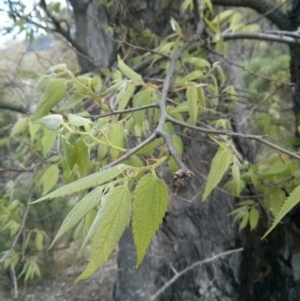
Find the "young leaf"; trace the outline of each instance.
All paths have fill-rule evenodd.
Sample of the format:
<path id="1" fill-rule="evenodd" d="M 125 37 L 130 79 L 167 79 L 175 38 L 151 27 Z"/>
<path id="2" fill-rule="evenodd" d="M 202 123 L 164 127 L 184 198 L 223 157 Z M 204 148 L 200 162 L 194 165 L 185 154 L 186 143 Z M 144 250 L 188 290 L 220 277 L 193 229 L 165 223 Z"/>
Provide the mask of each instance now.
<path id="1" fill-rule="evenodd" d="M 78 127 L 83 126 L 85 126 L 93 123 L 92 122 L 90 119 L 86 118 L 76 115 L 72 114 L 68 114 L 68 119 L 71 125 Z"/>
<path id="2" fill-rule="evenodd" d="M 130 84 L 131 85 L 128 85 L 124 94 L 122 98 L 119 103 L 118 110 L 123 110 L 127 105 L 130 99 L 134 93 L 135 89 L 135 86 Z"/>
<path id="3" fill-rule="evenodd" d="M 64 220 L 61 226 L 53 240 L 49 248 L 50 249 L 58 239 L 68 231 L 79 223 L 82 218 L 96 206 L 99 202 L 102 196 L 102 192 L 103 186 L 102 188 L 101 186 L 96 188 L 85 196 L 80 202 L 75 205 L 75 206 L 69 213 Z"/>
<path id="4" fill-rule="evenodd" d="M 214 158 L 213 158 L 205 189 L 202 199 L 204 202 L 214 188 L 218 185 L 226 171 L 227 171 L 232 160 L 232 153 L 229 148 L 220 146 Z"/>
<path id="5" fill-rule="evenodd" d="M 76 163 L 83 175 L 86 175 L 88 172 L 90 165 L 90 155 L 88 147 L 84 140 L 79 138 L 74 144 L 75 163 Z"/>
<path id="6" fill-rule="evenodd" d="M 242 219 L 240 223 L 239 230 L 241 230 L 246 227 L 249 220 L 249 211 L 247 210 L 245 211 L 244 212 Z"/>
<path id="7" fill-rule="evenodd" d="M 118 58 L 118 66 L 120 70 L 124 75 L 130 79 L 137 81 L 142 81 L 142 79 L 141 75 L 140 75 L 127 66 L 120 57 L 119 55 Z"/>
<path id="8" fill-rule="evenodd" d="M 34 121 L 48 114 L 52 108 L 60 102 L 64 97 L 66 93 L 67 86 L 66 84 L 66 80 L 62 78 L 57 78 L 59 79 L 54 79 L 50 81 L 46 87 L 46 89 L 40 102 L 39 102 L 32 118 Z"/>
<path id="9" fill-rule="evenodd" d="M 63 156 L 65 159 L 69 169 L 71 170 L 72 169 L 74 165 L 76 160 L 75 155 L 75 151 L 73 146 L 69 142 L 66 137 L 62 136 L 61 135 L 60 144 L 61 148 L 63 155 Z"/>
<path id="10" fill-rule="evenodd" d="M 270 228 L 265 234 L 262 239 L 266 237 L 277 225 L 290 210 L 300 202 L 300 184 L 299 186 L 294 189 L 294 190 L 284 202 L 280 210 L 276 216 L 271 227 Z"/>
<path id="11" fill-rule="evenodd" d="M 39 230 L 36 234 L 35 241 L 35 245 L 38 251 L 41 251 L 43 248 L 43 235 Z"/>
<path id="12" fill-rule="evenodd" d="M 108 136 L 108 137 L 113 146 L 119 147 L 122 148 L 124 147 L 124 141 L 125 137 L 124 128 L 118 123 L 114 123 L 109 127 Z M 119 150 L 113 148 L 110 149 L 112 160 L 116 160 L 117 159 L 119 154 Z"/>
<path id="13" fill-rule="evenodd" d="M 189 87 L 186 91 L 186 95 L 188 103 L 190 120 L 192 125 L 196 125 L 197 117 L 197 103 L 198 105 L 197 96 L 197 89 L 193 87 Z"/>
<path id="14" fill-rule="evenodd" d="M 88 278 L 100 267 L 106 262 L 109 256 L 117 244 L 126 227 L 128 226 L 131 214 L 131 195 L 129 190 L 123 186 L 118 186 L 109 192 L 105 201 L 100 210 L 100 215 L 98 227 L 92 239 L 91 254 L 90 262 L 84 272 L 78 277 L 76 281 Z"/>
<path id="15" fill-rule="evenodd" d="M 94 186 L 101 185 L 113 179 L 122 173 L 128 166 L 121 164 L 108 169 L 105 169 L 83 178 L 62 187 L 49 194 L 42 197 L 31 203 L 37 203 L 47 199 L 51 199 L 66 195 L 72 194 L 72 193 L 84 190 Z"/>
<path id="16" fill-rule="evenodd" d="M 232 174 L 234 186 L 234 190 L 233 192 L 234 196 L 238 196 L 240 193 L 240 188 L 241 182 L 239 166 L 237 162 L 235 160 L 232 166 Z"/>
<path id="17" fill-rule="evenodd" d="M 147 174 L 140 179 L 135 190 L 133 200 L 133 205 L 132 228 L 134 240 L 137 252 L 137 261 L 136 265 L 138 266 L 142 261 L 146 251 L 152 239 L 162 222 L 164 216 L 167 210 L 169 198 L 168 197 L 168 190 L 164 181 L 151 174 Z"/>

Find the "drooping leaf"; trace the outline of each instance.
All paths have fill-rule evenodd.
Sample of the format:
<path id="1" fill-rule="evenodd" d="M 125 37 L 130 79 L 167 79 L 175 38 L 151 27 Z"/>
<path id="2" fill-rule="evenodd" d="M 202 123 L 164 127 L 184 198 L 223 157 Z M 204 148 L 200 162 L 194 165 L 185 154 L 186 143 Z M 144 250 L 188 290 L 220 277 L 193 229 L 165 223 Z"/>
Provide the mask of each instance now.
<path id="1" fill-rule="evenodd" d="M 234 196 L 238 196 L 240 194 L 240 190 L 241 182 L 239 166 L 237 162 L 235 160 L 232 166 L 232 174 L 234 186 L 234 190 L 233 192 Z"/>
<path id="2" fill-rule="evenodd" d="M 186 95 L 188 103 L 189 112 L 190 120 L 192 125 L 196 125 L 198 109 L 197 108 L 198 103 L 197 96 L 197 89 L 193 87 L 189 87 L 186 91 Z"/>
<path id="3" fill-rule="evenodd" d="M 49 194 L 42 197 L 31 203 L 37 203 L 47 199 L 51 199 L 62 196 L 71 194 L 75 192 L 81 191 L 95 186 L 101 185 L 113 179 L 122 173 L 125 169 L 129 168 L 125 165 L 121 164 L 108 169 L 105 169 L 83 178 L 62 187 Z"/>
<path id="4" fill-rule="evenodd" d="M 239 229 L 240 230 L 244 229 L 247 225 L 249 220 L 249 211 L 247 210 L 245 210 L 242 217 L 240 224 Z"/>
<path id="5" fill-rule="evenodd" d="M 124 148 L 124 141 L 125 137 L 124 128 L 118 123 L 113 123 L 109 128 L 108 133 L 108 137 L 113 146 Z M 116 148 L 111 148 L 110 152 L 111 154 L 112 160 L 116 160 L 117 159 L 119 154 L 119 150 L 115 149 Z"/>
<path id="6" fill-rule="evenodd" d="M 100 267 L 105 263 L 115 247 L 128 224 L 129 224 L 131 213 L 131 195 L 129 190 L 123 186 L 118 186 L 110 191 L 104 204 L 101 206 L 98 227 L 92 239 L 91 254 L 90 262 L 84 272 L 78 277 L 76 281 L 88 278 Z"/>
<path id="7" fill-rule="evenodd" d="M 280 210 L 276 216 L 270 228 L 265 234 L 262 239 L 266 237 L 278 224 L 290 210 L 296 206 L 300 201 L 300 184 L 299 186 L 294 189 L 294 190 L 284 202 Z"/>
<path id="8" fill-rule="evenodd" d="M 202 70 L 203 69 L 207 67 L 209 68 L 210 67 L 210 63 L 206 60 L 200 58 L 194 57 L 187 57 L 182 60 L 186 63 L 187 63 L 191 64 L 198 68 Z"/>
<path id="9" fill-rule="evenodd" d="M 226 147 L 220 146 L 214 158 L 213 158 L 211 166 L 206 185 L 204 193 L 202 198 L 203 202 L 209 195 L 213 189 L 217 186 L 228 169 L 230 164 L 232 160 L 232 153 L 230 149 Z"/>
<path id="10" fill-rule="evenodd" d="M 102 188 L 101 186 L 96 188 L 85 196 L 80 202 L 75 205 L 75 206 L 69 213 L 64 220 L 61 226 L 53 240 L 49 248 L 50 249 L 59 238 L 72 228 L 78 224 L 83 217 L 89 212 L 99 203 L 102 196 L 102 192 L 103 186 Z"/>
<path id="11" fill-rule="evenodd" d="M 147 174 L 140 179 L 135 190 L 133 200 L 133 205 L 132 228 L 137 254 L 137 266 L 141 263 L 145 254 L 146 250 L 159 227 L 162 223 L 162 221 L 167 209 L 169 200 L 167 187 L 164 181 L 151 174 Z"/>
<path id="12" fill-rule="evenodd" d="M 90 156 L 89 149 L 87 145 L 84 140 L 79 138 L 74 144 L 75 163 L 76 163 L 83 175 L 86 175 L 88 172 L 90 165 Z"/>
<path id="13" fill-rule="evenodd" d="M 135 90 L 135 86 L 131 84 L 127 86 L 125 93 L 124 93 L 122 98 L 119 103 L 118 108 L 118 110 L 123 110 L 127 105 Z"/>
<path id="14" fill-rule="evenodd" d="M 63 157 L 64 157 L 68 166 L 70 170 L 72 169 L 74 165 L 76 160 L 75 155 L 75 151 L 73 146 L 69 142 L 66 137 L 62 136 L 61 135 L 60 143 L 61 149 L 63 153 Z"/>
<path id="15" fill-rule="evenodd" d="M 43 194 L 45 194 L 49 192 L 56 184 L 58 182 L 59 176 L 59 167 L 58 169 L 57 165 L 51 165 L 45 170 L 42 176 L 41 180 L 43 187 Z"/>
<path id="16" fill-rule="evenodd" d="M 122 59 L 118 55 L 118 66 L 120 70 L 124 75 L 130 79 L 137 81 L 142 81 L 142 79 L 141 75 L 140 75 L 134 71 L 124 63 Z"/>
<path id="17" fill-rule="evenodd" d="M 57 134 L 58 134 L 57 131 L 53 131 L 46 129 L 48 128 L 43 128 L 43 135 L 41 141 L 42 145 L 42 149 L 44 157 L 47 155 L 52 148 L 56 140 Z"/>
<path id="18" fill-rule="evenodd" d="M 66 93 L 67 86 L 66 84 L 66 80 L 62 78 L 57 78 L 59 79 L 54 79 L 49 82 L 46 87 L 45 91 L 41 100 L 38 104 L 36 109 L 32 118 L 34 121 L 41 118 L 49 113 L 51 109 L 59 103 L 64 97 Z"/>
<path id="19" fill-rule="evenodd" d="M 39 230 L 36 234 L 35 241 L 35 245 L 38 251 L 41 251 L 43 248 L 43 238 L 44 238 L 42 233 Z"/>

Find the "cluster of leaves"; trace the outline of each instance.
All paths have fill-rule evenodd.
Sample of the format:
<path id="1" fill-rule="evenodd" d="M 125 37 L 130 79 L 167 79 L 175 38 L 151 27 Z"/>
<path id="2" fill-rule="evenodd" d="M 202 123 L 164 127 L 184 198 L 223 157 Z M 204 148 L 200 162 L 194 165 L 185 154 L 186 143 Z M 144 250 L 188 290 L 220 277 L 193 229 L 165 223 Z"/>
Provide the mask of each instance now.
<path id="1" fill-rule="evenodd" d="M 168 190 L 165 182 L 157 177 L 156 169 L 166 161 L 172 173 L 179 169 L 173 157 L 166 154 L 167 148 L 162 137 L 157 138 L 137 150 L 134 155 L 125 156 L 132 142 L 139 143 L 154 131 L 161 117 L 161 113 L 158 109 L 161 96 L 161 85 L 144 79 L 118 56 L 118 69 L 113 71 L 101 70 L 106 77 L 105 81 L 97 75 L 89 74 L 77 77 L 64 65 L 55 66 L 49 69 L 37 84 L 37 90 L 44 93 L 31 119 L 27 116 L 19 120 L 12 130 L 11 136 L 25 138 L 18 151 L 21 156 L 26 156 L 29 149 L 34 150 L 41 161 L 45 162 L 41 171 L 34 180 L 44 193 L 36 202 L 77 193 L 81 200 L 66 217 L 51 245 L 72 228 L 86 233 L 81 249 L 91 240 L 91 262 L 77 280 L 89 277 L 105 262 L 131 220 L 133 235 L 137 253 L 137 265 L 140 264 L 151 241 L 163 219 L 168 206 Z M 210 136 L 219 148 L 213 159 L 202 199 L 206 200 L 212 191 L 220 182 L 228 170 L 232 176 L 226 185 L 235 197 L 242 197 L 242 193 L 247 185 L 253 185 L 258 193 L 257 199 L 243 201 L 233 213 L 240 222 L 240 229 L 244 228 L 249 222 L 251 230 L 255 228 L 260 216 L 258 202 L 261 197 L 270 216 L 275 218 L 273 228 L 298 201 L 299 178 L 297 174 L 298 163 L 281 155 L 275 154 L 255 165 L 250 165 L 240 161 L 230 139 L 223 136 Z M 176 63 L 175 74 L 166 107 L 166 111 L 169 117 L 184 124 L 196 126 L 198 121 L 208 115 L 216 117 L 207 124 L 213 128 L 221 127 L 230 130 L 230 123 L 225 118 L 219 118 L 217 108 L 223 105 L 221 95 L 236 94 L 233 87 L 226 85 L 226 77 L 218 64 L 211 65 L 206 58 L 202 46 L 193 46 L 182 53 L 181 60 Z M 175 54 L 185 41 L 185 37 L 178 23 L 172 19 L 174 32 L 160 43 L 154 50 L 138 56 L 130 56 L 126 59 L 136 64 L 147 59 L 152 61 L 150 67 L 157 66 L 159 70 L 159 75 L 165 75 L 169 68 L 169 61 L 165 59 Z M 232 11 L 225 11 L 211 21 L 208 13 L 204 20 L 215 37 L 216 48 L 223 51 L 226 47 L 220 36 L 220 29 L 235 31 L 243 28 L 241 15 Z M 180 136 L 176 134 L 172 122 L 165 122 L 163 130 L 171 135 L 173 145 L 178 155 L 182 155 L 184 146 Z M 87 100 L 92 100 L 99 105 L 101 115 L 94 116 L 82 110 Z M 290 196 L 284 203 L 284 197 L 280 188 L 282 183 L 291 185 Z M 50 192 L 59 182 L 61 169 L 67 185 Z M 183 9 L 192 8 L 192 1 L 184 1 Z M 231 106 L 236 98 L 230 96 Z M 211 2 L 207 0 L 205 4 L 211 8 Z M 269 191 L 275 184 L 276 190 Z M 294 186 L 298 186 L 295 191 L 291 192 Z"/>

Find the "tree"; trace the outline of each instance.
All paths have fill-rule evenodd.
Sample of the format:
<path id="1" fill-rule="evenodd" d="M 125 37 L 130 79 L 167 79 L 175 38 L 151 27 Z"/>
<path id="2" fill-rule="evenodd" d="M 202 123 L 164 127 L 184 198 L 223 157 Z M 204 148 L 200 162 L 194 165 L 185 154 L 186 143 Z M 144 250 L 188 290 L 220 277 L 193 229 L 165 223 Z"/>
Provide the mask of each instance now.
<path id="1" fill-rule="evenodd" d="M 227 55 L 225 41 L 237 39 L 252 39 L 281 42 L 289 45 L 291 55 L 290 74 L 294 86 L 293 103 L 296 125 L 294 147 L 298 145 L 298 128 L 300 76 L 299 69 L 299 34 L 295 31 L 298 27 L 300 2 L 295 0 L 289 13 L 283 11 L 284 1 L 275 7 L 267 1 L 218 0 L 214 1 L 103 1 L 99 7 L 97 1 L 70 1 L 77 35 L 72 39 L 71 27 L 58 13 L 59 9 L 42 1 L 36 11 L 43 15 L 44 23 L 36 21 L 34 13 L 22 16 L 15 7 L 20 3 L 9 2 L 11 16 L 23 24 L 32 25 L 60 34 L 75 48 L 82 73 L 101 69 L 101 75 L 86 75 L 76 76 L 64 65 L 54 67 L 39 80 L 38 88 L 45 92 L 33 116 L 33 121 L 41 122 L 44 138 L 50 130 L 60 134 L 60 148 L 63 153 L 62 159 L 49 167 L 55 170 L 56 176 L 61 163 L 67 185 L 39 199 L 43 200 L 97 187 L 83 198 L 65 221 L 58 235 L 62 235 L 80 218 L 89 215 L 89 220 L 95 218 L 87 237 L 92 237 L 92 253 L 89 267 L 81 278 L 85 278 L 104 262 L 129 222 L 130 208 L 130 190 L 134 189 L 132 219 L 132 229 L 140 266 L 137 270 L 131 230 L 126 230 L 120 241 L 119 261 L 120 271 L 114 294 L 115 300 L 203 300 L 287 300 L 295 300 L 299 295 L 297 276 L 288 276 L 285 264 L 291 264 L 296 271 L 298 254 L 293 248 L 298 229 L 294 220 L 299 210 L 291 210 L 298 202 L 299 181 L 297 174 L 299 156 L 277 136 L 272 143 L 263 135 L 251 135 L 248 119 L 251 110 L 241 100 L 240 91 L 245 90 L 235 52 L 232 48 Z M 215 5 L 252 8 L 277 26 L 279 30 L 257 31 L 257 26 L 242 23 L 246 11 L 227 10 L 214 13 Z M 241 246 L 245 251 L 217 260 L 214 265 L 201 265 L 178 276 L 178 272 L 198 261 Z M 85 99 L 92 99 L 97 103 L 99 112 L 92 112 L 84 117 L 69 113 L 70 108 L 80 104 Z M 288 132 L 281 127 L 278 105 L 284 106 L 284 101 L 272 106 L 267 115 L 277 121 L 276 134 Z M 278 227 L 266 240 L 260 241 L 274 217 L 272 230 L 290 210 L 284 227 Z M 271 82 L 291 85 L 287 80 L 275 78 L 271 75 L 261 77 Z M 266 145 L 275 151 L 258 151 L 253 141 Z M 93 209 L 99 200 L 97 194 L 103 194 L 105 201 L 98 212 Z M 164 219 L 168 190 L 161 178 L 169 184 L 170 206 Z M 113 224 L 114 232 L 95 233 L 100 224 L 102 230 Z M 146 253 L 147 246 L 160 223 L 164 223 Z M 176 283 L 159 290 L 175 273 Z M 222 179 L 231 193 L 216 187 Z M 55 108 L 69 93 L 72 97 L 61 107 Z M 240 234 L 231 219 L 231 212 L 239 222 Z M 152 210 L 144 210 L 144 201 L 153 204 Z M 100 246 L 106 249 L 100 257 L 98 250 Z M 169 169 L 158 167 L 167 161 Z M 202 195 L 206 202 L 194 201 Z M 259 161 L 256 152 L 266 157 Z M 108 32 L 108 28 L 113 29 L 114 39 Z M 282 279 L 286 279 L 285 285 L 280 286 Z M 176 176 L 173 183 L 171 172 Z M 216 62 L 221 59 L 221 66 Z"/>

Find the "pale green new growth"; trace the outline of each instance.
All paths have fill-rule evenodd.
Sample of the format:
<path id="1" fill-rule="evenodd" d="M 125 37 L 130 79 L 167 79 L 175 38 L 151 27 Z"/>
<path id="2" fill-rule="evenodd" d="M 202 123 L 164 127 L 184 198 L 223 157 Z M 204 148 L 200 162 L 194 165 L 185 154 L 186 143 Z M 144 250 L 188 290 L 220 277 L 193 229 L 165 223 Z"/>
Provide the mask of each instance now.
<path id="1" fill-rule="evenodd" d="M 300 202 L 300 184 L 299 186 L 294 189 L 294 190 L 284 202 L 280 210 L 276 216 L 271 227 L 270 228 L 265 234 L 262 239 L 266 237 L 277 225 L 290 210 Z"/>
<path id="2" fill-rule="evenodd" d="M 137 252 L 137 261 L 136 265 L 139 266 L 143 259 L 147 249 L 151 241 L 162 222 L 164 216 L 167 210 L 168 204 L 168 190 L 164 181 L 151 174 L 147 174 L 140 179 L 135 190 L 133 200 L 133 209 L 132 224 L 134 240 Z"/>
<path id="3" fill-rule="evenodd" d="M 71 183 L 60 188 L 51 193 L 44 196 L 31 203 L 37 203 L 47 199 L 51 199 L 62 196 L 67 195 L 92 187 L 102 184 L 111 180 L 121 174 L 128 166 L 121 164 L 111 168 L 100 171 Z"/>
<path id="4" fill-rule="evenodd" d="M 76 206 L 72 209 L 64 220 L 61 226 L 51 244 L 49 248 L 50 249 L 58 239 L 73 227 L 91 210 L 100 202 L 100 199 L 102 195 L 102 187 L 97 187 L 83 198 Z"/>
<path id="5" fill-rule="evenodd" d="M 41 100 L 38 104 L 34 114 L 32 118 L 34 121 L 48 114 L 52 108 L 56 105 L 63 99 L 65 95 L 67 90 L 67 86 L 66 81 L 65 79 L 60 78 L 58 79 L 54 79 L 49 82 L 46 87 L 46 89 L 43 96 Z"/>
<path id="6" fill-rule="evenodd" d="M 76 281 L 88 278 L 100 267 L 106 262 L 109 256 L 117 244 L 126 227 L 128 226 L 131 214 L 131 195 L 129 190 L 123 186 L 119 186 L 110 191 L 107 198 L 100 210 L 100 214 L 98 226 L 92 239 L 91 256 L 89 264 L 83 273 L 78 277 Z"/>
<path id="7" fill-rule="evenodd" d="M 142 79 L 141 75 L 140 75 L 134 71 L 124 63 L 122 59 L 118 55 L 118 66 L 120 70 L 124 75 L 130 79 L 137 81 L 142 81 Z"/>
<path id="8" fill-rule="evenodd" d="M 232 153 L 230 149 L 226 147 L 220 146 L 214 158 L 213 158 L 209 174 L 207 179 L 207 183 L 205 189 L 202 199 L 204 202 L 209 195 L 213 189 L 217 186 L 228 169 L 233 157 Z"/>

